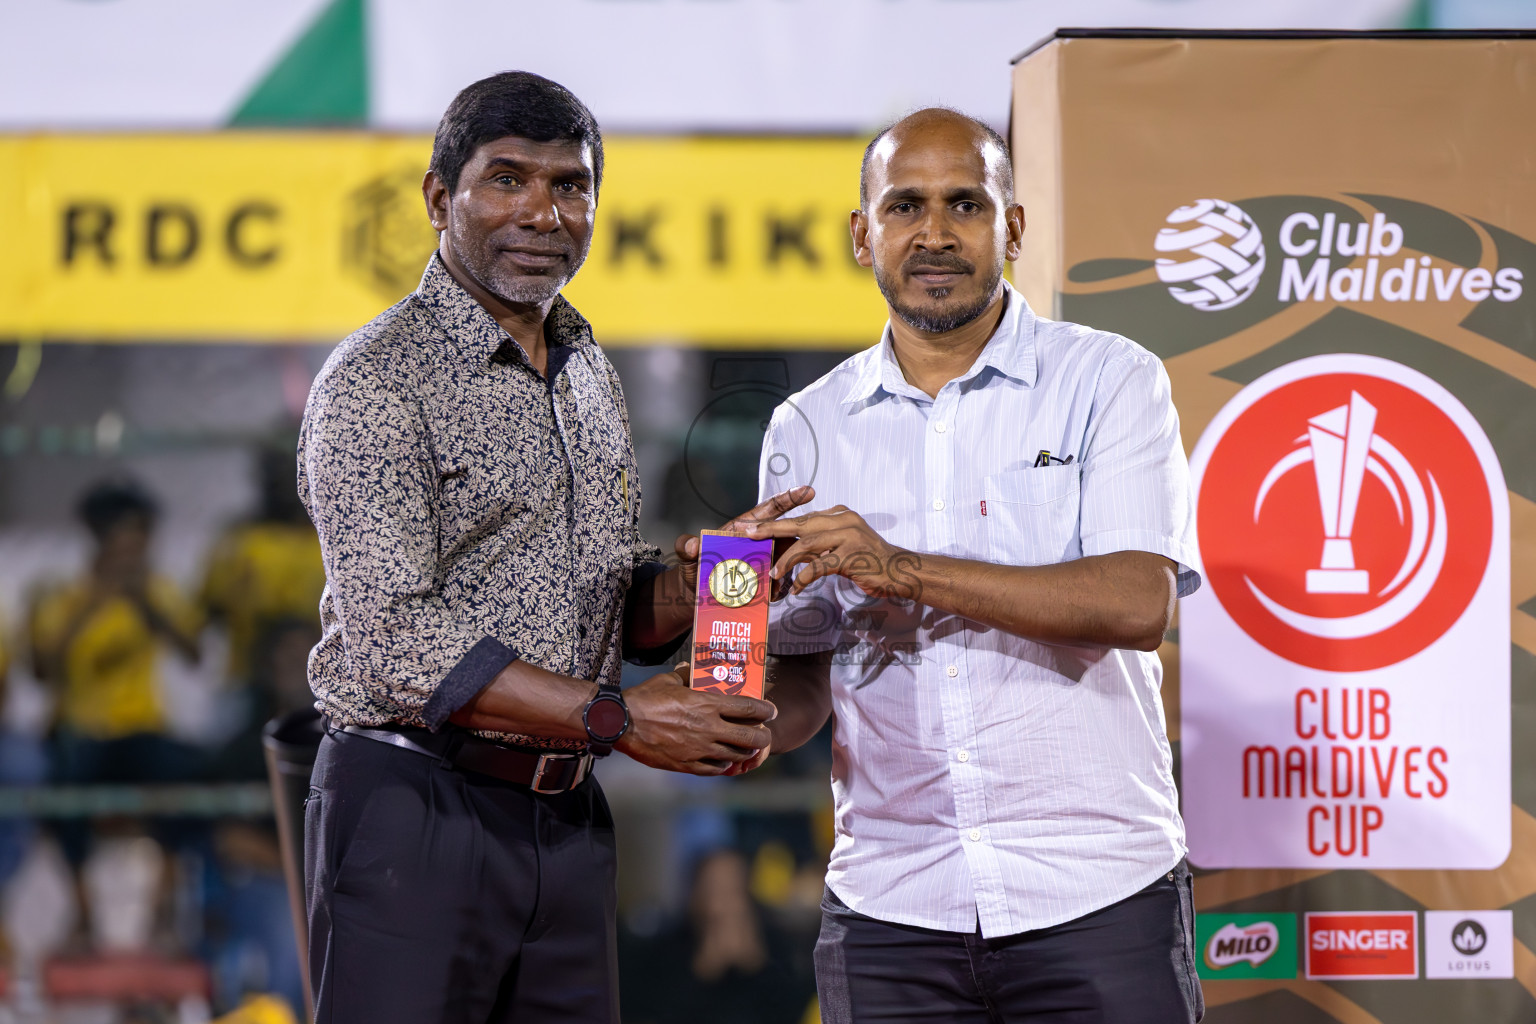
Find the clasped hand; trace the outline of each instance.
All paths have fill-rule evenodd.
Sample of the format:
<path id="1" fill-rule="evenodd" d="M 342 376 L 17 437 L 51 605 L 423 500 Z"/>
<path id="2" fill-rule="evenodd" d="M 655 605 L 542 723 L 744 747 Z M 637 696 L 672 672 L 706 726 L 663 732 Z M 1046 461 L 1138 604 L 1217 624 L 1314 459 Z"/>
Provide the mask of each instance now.
<path id="1" fill-rule="evenodd" d="M 754 521 L 743 526 L 744 535 L 754 538 L 796 539 L 778 558 L 770 572 L 774 580 L 791 579 L 790 594 L 798 594 L 822 576 L 842 575 L 868 594 L 879 597 L 909 599 L 917 597 L 918 583 L 915 573 L 919 556 L 886 542 L 861 515 L 841 504 L 823 511 L 770 522 Z M 795 567 L 803 564 L 806 568 L 795 574 Z"/>
<path id="2" fill-rule="evenodd" d="M 631 710 L 632 726 L 616 746 L 623 754 L 654 768 L 703 775 L 738 775 L 759 766 L 767 758 L 771 737 L 767 724 L 777 716 L 777 708 L 769 701 L 690 688 L 686 682 L 690 666 L 681 663 L 670 672 L 658 674 L 624 693 Z"/>

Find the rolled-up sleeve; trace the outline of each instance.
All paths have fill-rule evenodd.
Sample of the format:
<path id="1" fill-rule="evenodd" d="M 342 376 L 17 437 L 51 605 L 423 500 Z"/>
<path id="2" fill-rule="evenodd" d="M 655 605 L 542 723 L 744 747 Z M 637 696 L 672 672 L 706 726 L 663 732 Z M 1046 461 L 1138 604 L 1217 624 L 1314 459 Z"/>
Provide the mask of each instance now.
<path id="1" fill-rule="evenodd" d="M 420 408 L 377 380 L 361 374 L 322 376 L 311 394 L 300 441 L 301 493 L 319 535 L 327 580 L 327 602 L 342 640 L 350 684 L 366 689 L 371 705 L 387 709 L 397 721 L 420 721 L 435 730 L 518 656 L 496 638 L 459 620 L 439 593 L 437 492 L 438 476 Z"/>
<path id="2" fill-rule="evenodd" d="M 1081 538 L 1083 555 L 1096 555 L 1139 549 L 1162 555 L 1177 563 L 1177 596 L 1192 594 L 1200 585 L 1194 550 L 1194 525 L 1188 467 L 1167 373 L 1159 360 L 1148 352 L 1139 351 L 1114 357 L 1104 365 L 1095 393 L 1093 414 L 1082 460 Z"/>

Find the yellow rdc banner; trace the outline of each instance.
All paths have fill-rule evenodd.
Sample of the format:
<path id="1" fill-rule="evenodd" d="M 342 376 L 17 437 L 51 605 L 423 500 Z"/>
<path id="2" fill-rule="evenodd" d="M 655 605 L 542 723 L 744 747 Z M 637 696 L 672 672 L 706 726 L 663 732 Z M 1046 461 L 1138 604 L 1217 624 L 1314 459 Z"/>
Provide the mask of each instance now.
<path id="1" fill-rule="evenodd" d="M 332 341 L 344 336 L 413 289 L 435 241 L 419 192 L 431 139 L 373 134 L 224 132 L 186 135 L 11 136 L 0 141 L 0 336 L 86 341 Z M 605 174 L 591 254 L 566 294 L 592 322 L 606 344 L 862 347 L 875 341 L 886 314 L 871 275 L 852 261 L 846 220 L 856 204 L 862 140 L 841 138 L 687 138 L 617 137 L 607 140 Z"/>

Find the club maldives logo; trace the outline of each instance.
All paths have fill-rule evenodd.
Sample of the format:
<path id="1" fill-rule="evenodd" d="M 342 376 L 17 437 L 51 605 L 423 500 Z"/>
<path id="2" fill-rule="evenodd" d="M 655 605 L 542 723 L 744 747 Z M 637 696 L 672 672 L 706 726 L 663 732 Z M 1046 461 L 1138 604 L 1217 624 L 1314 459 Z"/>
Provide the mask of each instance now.
<path id="1" fill-rule="evenodd" d="M 1360 355 L 1328 355 L 1294 362 L 1253 382 L 1223 409 L 1202 438 L 1194 459 L 1201 469 L 1197 503 L 1198 537 L 1207 579 L 1226 612 L 1255 640 L 1285 659 L 1314 668 L 1356 672 L 1398 663 L 1434 642 L 1459 620 L 1483 579 L 1491 551 L 1493 520 L 1490 480 L 1501 479 L 1491 448 L 1467 410 L 1435 381 L 1400 364 Z"/>
<path id="2" fill-rule="evenodd" d="M 1159 255 L 1155 262 L 1158 279 L 1170 285 L 1169 292 L 1175 299 L 1203 312 L 1232 308 L 1255 292 L 1265 267 L 1265 251 L 1262 235 L 1254 221 L 1236 205 L 1219 199 L 1200 199 L 1169 214 L 1153 243 Z"/>
<path id="3" fill-rule="evenodd" d="M 1297 209 L 1282 218 L 1276 237 L 1281 258 L 1277 285 L 1279 301 L 1394 302 L 1514 301 L 1523 295 L 1523 271 L 1516 267 L 1468 267 L 1401 250 L 1413 243 L 1401 225 L 1380 212 L 1357 218 L 1335 212 Z M 1220 199 L 1200 199 L 1169 214 L 1153 241 L 1156 273 L 1174 299 L 1201 312 L 1221 311 L 1239 305 L 1258 291 L 1267 264 L 1265 242 L 1259 225 L 1236 204 Z"/>

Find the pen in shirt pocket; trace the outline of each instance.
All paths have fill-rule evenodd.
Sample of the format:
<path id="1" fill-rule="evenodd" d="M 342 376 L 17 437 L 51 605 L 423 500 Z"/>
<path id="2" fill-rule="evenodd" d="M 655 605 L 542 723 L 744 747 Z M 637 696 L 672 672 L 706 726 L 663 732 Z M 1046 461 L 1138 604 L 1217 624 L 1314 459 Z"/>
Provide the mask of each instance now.
<path id="1" fill-rule="evenodd" d="M 1053 464 L 1062 465 L 1068 465 L 1074 462 L 1075 456 L 1070 454 L 1063 459 L 1052 455 L 1048 450 L 1041 449 L 1038 453 L 1034 464 L 1034 468 L 1042 468 Z"/>

